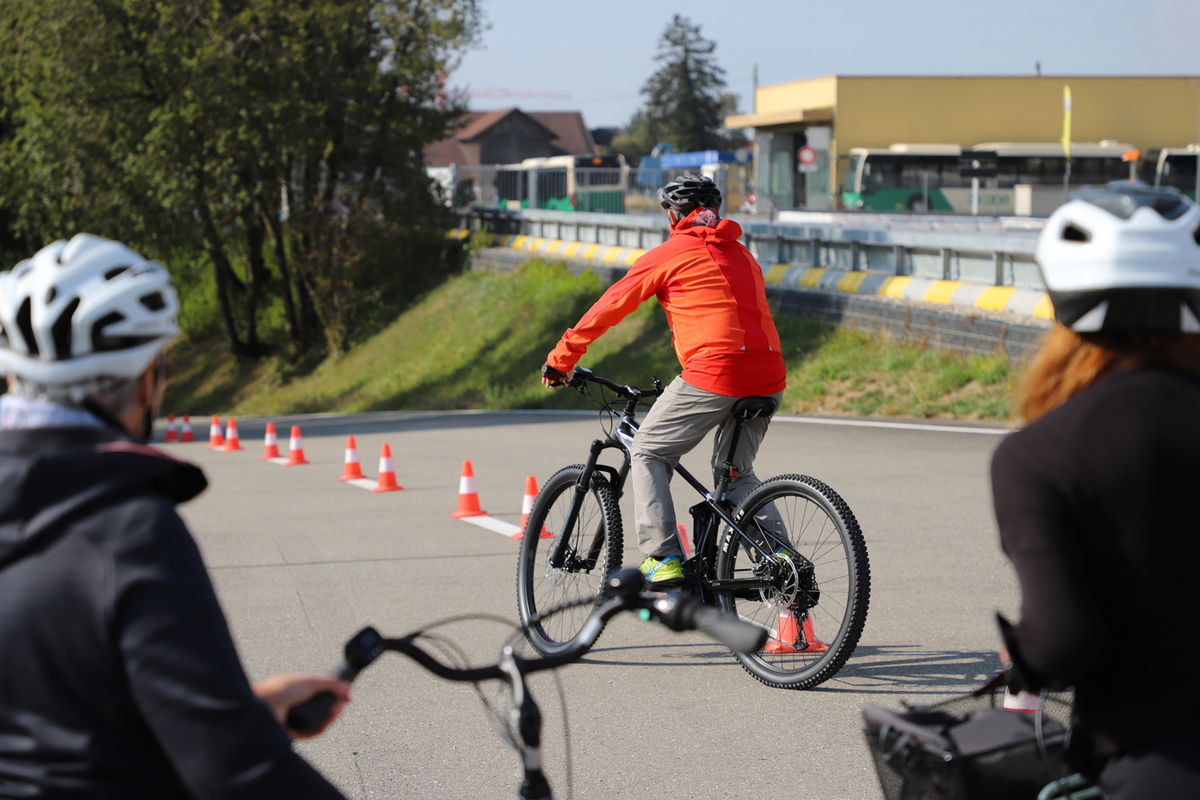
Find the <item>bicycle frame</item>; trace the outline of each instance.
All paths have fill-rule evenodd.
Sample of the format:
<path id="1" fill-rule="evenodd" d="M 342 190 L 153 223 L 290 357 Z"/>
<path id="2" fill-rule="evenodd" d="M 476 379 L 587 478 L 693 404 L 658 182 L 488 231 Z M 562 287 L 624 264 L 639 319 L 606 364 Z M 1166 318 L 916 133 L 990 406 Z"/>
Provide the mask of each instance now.
<path id="1" fill-rule="evenodd" d="M 770 559 L 774 554 L 750 536 L 735 519 L 725 496 L 734 474 L 730 463 L 726 462 L 715 490 L 711 492 L 679 463 L 675 464 L 674 471 L 703 497 L 703 503 L 691 509 L 695 522 L 695 555 L 684 564 L 691 564 L 698 578 L 715 590 L 752 589 L 770 588 L 772 582 L 766 578 L 746 578 L 722 581 L 709 577 L 715 567 L 712 557 L 715 552 L 716 527 L 711 516 L 702 519 L 698 509 L 707 509 L 727 525 L 761 559 Z M 630 469 L 632 443 L 639 427 L 635 416 L 639 398 L 626 398 L 626 404 L 617 424 L 606 439 L 592 441 L 588 459 L 577 483 L 571 505 L 551 551 L 549 563 L 552 568 L 561 569 L 566 559 L 567 538 L 564 533 L 574 528 L 585 496 L 597 471 L 608 475 L 619 500 Z M 604 542 L 602 522 L 595 532 L 586 558 L 577 563 L 590 571 L 595 566 Z M 623 462 L 619 469 L 598 463 L 600 455 L 607 449 L 620 450 Z M 731 454 L 735 450 L 742 423 L 738 420 L 730 449 Z"/>

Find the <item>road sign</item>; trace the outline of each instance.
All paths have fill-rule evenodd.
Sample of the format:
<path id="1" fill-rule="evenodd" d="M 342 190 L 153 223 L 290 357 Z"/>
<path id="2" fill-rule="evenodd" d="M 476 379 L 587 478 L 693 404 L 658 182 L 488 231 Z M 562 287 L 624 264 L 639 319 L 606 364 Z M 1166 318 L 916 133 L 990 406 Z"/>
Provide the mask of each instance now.
<path id="1" fill-rule="evenodd" d="M 814 165 L 816 161 L 816 152 L 812 147 L 804 146 L 799 149 L 797 154 L 799 163 L 803 165 Z"/>

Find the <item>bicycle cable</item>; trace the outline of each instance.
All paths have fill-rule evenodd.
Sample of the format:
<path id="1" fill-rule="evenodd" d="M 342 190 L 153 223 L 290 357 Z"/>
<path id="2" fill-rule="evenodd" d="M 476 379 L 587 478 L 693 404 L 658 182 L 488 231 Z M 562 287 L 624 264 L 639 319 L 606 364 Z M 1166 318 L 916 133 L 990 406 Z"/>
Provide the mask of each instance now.
<path id="1" fill-rule="evenodd" d="M 504 646 L 509 647 L 522 635 L 527 627 L 497 615 L 482 613 L 471 613 L 446 617 L 427 624 L 402 637 L 425 641 L 457 669 L 469 668 L 470 662 L 462 648 L 450 638 L 432 631 L 442 626 L 465 621 L 487 621 L 509 626 L 514 630 L 504 641 Z M 472 682 L 473 688 L 497 734 L 515 751 L 520 752 L 522 747 L 518 743 L 519 732 L 512 727 L 516 722 L 511 713 L 507 714 L 487 697 L 480 682 Z M 573 776 L 572 749 L 567 705 L 564 686 L 557 670 L 552 670 L 552 676 L 561 711 L 563 730 L 566 794 L 564 800 L 570 800 L 573 796 Z M 576 606 L 590 604 L 594 601 L 590 598 L 586 600 L 575 599 L 553 607 L 535 618 L 534 622 Z"/>

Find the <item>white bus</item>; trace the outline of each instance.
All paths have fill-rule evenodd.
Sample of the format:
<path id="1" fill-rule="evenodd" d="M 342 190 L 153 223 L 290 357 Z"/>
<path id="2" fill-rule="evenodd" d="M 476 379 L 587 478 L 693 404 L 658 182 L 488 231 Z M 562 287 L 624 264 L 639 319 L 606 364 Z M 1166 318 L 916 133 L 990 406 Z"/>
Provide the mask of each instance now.
<path id="1" fill-rule="evenodd" d="M 895 144 L 885 149 L 854 148 L 850 150 L 848 171 L 842 197 L 845 208 L 881 211 L 971 213 L 971 179 L 960 177 L 961 146 L 951 144 Z M 1066 163 L 1062 145 L 1058 143 L 987 142 L 975 145 L 970 151 L 996 153 L 997 178 L 982 179 L 979 200 L 979 213 L 990 215 L 1009 215 L 1014 213 L 1014 186 L 1019 185 L 1062 185 Z M 1075 186 L 1101 184 L 1130 177 L 1130 166 L 1121 160 L 1132 145 L 1106 140 L 1099 143 L 1072 143 L 1070 185 Z"/>
<path id="2" fill-rule="evenodd" d="M 505 165 L 496 168 L 495 182 L 498 205 L 505 208 L 540 208 L 564 211 L 625 213 L 625 183 L 626 173 L 624 157 L 620 155 L 586 156 L 568 156 L 526 159 L 518 164 Z"/>
<path id="3" fill-rule="evenodd" d="M 1200 159 L 1200 144 L 1192 144 L 1182 148 L 1164 148 L 1159 154 L 1156 166 L 1154 186 L 1175 187 L 1194 201 L 1197 199 L 1197 166 Z"/>

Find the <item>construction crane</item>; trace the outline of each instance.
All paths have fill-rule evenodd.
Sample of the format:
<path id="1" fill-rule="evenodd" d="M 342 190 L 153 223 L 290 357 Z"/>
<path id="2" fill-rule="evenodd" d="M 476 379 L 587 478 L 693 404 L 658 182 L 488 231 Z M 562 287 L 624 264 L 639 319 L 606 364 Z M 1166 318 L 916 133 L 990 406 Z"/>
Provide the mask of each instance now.
<path id="1" fill-rule="evenodd" d="M 537 92 L 501 89 L 489 89 L 487 90 L 467 90 L 465 94 L 474 98 L 490 97 L 515 98 L 557 99 L 568 100 L 572 98 L 570 94 L 555 92 Z"/>

